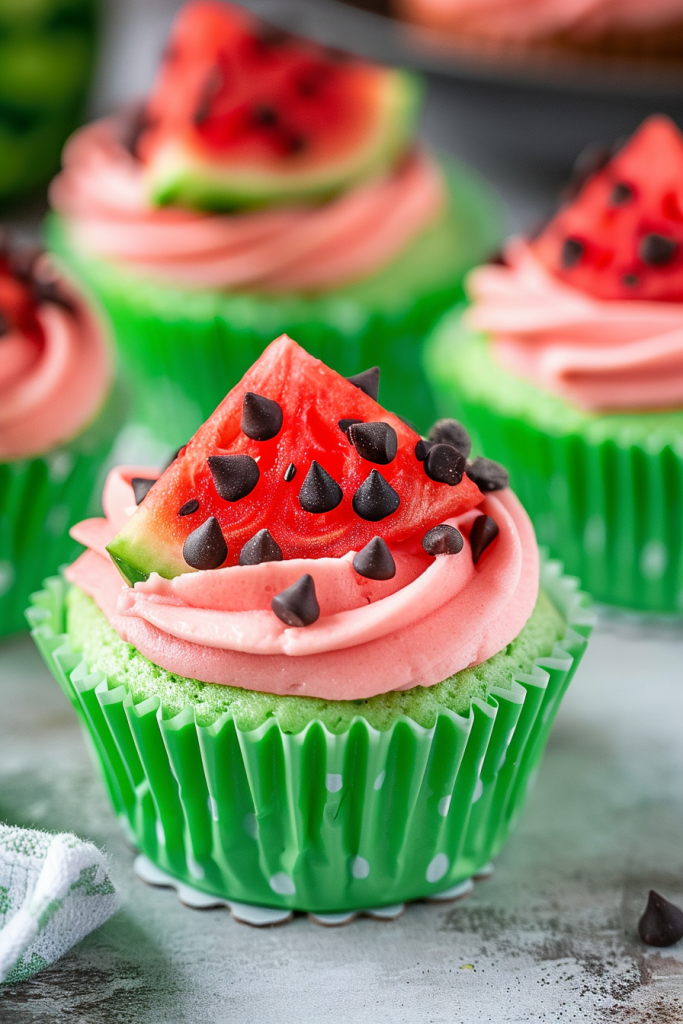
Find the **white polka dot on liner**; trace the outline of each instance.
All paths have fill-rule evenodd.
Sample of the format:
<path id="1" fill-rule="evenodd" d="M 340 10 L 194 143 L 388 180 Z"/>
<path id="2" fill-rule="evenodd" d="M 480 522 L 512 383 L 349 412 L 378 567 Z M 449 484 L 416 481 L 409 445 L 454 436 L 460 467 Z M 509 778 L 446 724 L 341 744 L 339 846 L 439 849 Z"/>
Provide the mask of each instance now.
<path id="1" fill-rule="evenodd" d="M 326 775 L 326 788 L 330 793 L 338 792 L 342 787 L 342 775 L 340 774 L 330 773 Z"/>
<path id="2" fill-rule="evenodd" d="M 382 786 L 385 780 L 386 775 L 386 771 L 384 770 L 376 777 L 373 788 L 378 791 Z"/>
<path id="3" fill-rule="evenodd" d="M 476 803 L 480 799 L 482 795 L 484 786 L 480 777 L 477 781 L 474 791 L 472 799 L 472 803 Z"/>
<path id="4" fill-rule="evenodd" d="M 449 869 L 449 861 L 444 853 L 438 853 L 432 860 L 428 866 L 426 872 L 426 880 L 431 883 L 435 883 L 442 879 Z"/>
<path id="5" fill-rule="evenodd" d="M 292 879 L 284 872 L 278 872 L 270 878 L 269 883 L 272 890 L 279 895 L 294 895 L 296 891 L 295 885 Z"/>
<path id="6" fill-rule="evenodd" d="M 352 860 L 351 867 L 351 872 L 354 878 L 359 879 L 363 879 L 367 878 L 370 872 L 370 866 L 368 861 L 361 856 L 357 856 Z"/>
<path id="7" fill-rule="evenodd" d="M 440 800 L 437 807 L 438 814 L 444 817 L 447 816 L 450 807 L 451 799 L 452 799 L 451 795 L 447 795 Z"/>

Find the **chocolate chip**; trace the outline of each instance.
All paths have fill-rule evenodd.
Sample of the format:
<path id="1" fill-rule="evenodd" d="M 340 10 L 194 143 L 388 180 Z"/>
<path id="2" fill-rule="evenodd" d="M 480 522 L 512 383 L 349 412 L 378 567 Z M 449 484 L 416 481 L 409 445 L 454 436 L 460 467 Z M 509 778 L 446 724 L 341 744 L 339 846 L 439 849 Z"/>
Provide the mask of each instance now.
<path id="1" fill-rule="evenodd" d="M 466 469 L 467 475 L 479 488 L 484 493 L 500 490 L 509 486 L 509 476 L 504 467 L 495 461 L 482 457 L 478 457 L 468 463 Z"/>
<path id="2" fill-rule="evenodd" d="M 640 280 L 638 276 L 632 273 L 628 273 L 622 276 L 622 282 L 625 286 L 630 287 L 636 287 L 640 284 Z"/>
<path id="3" fill-rule="evenodd" d="M 362 423 L 363 421 L 358 419 L 352 418 L 343 418 L 338 421 L 338 425 L 341 431 L 345 433 L 351 425 Z"/>
<path id="4" fill-rule="evenodd" d="M 468 457 L 471 451 L 471 439 L 468 432 L 461 423 L 454 419 L 445 418 L 438 421 L 434 424 L 429 433 L 429 440 L 438 443 L 444 443 L 452 445 L 466 457 Z"/>
<path id="5" fill-rule="evenodd" d="M 378 401 L 378 396 L 380 372 L 380 368 L 376 366 L 346 378 L 347 380 L 374 400 Z"/>
<path id="6" fill-rule="evenodd" d="M 584 244 L 579 240 L 572 237 L 565 239 L 562 247 L 561 256 L 561 264 L 565 269 L 569 269 L 577 264 L 580 260 L 584 251 Z"/>
<path id="7" fill-rule="evenodd" d="M 320 608 L 317 600 L 314 581 L 311 575 L 305 574 L 291 586 L 272 598 L 271 607 L 276 616 L 288 626 L 299 627 L 304 627 L 316 622 L 320 615 Z"/>
<path id="8" fill-rule="evenodd" d="M 279 119 L 276 111 L 271 107 L 264 105 L 257 105 L 253 111 L 253 118 L 256 124 L 267 127 L 276 125 Z"/>
<path id="9" fill-rule="evenodd" d="M 388 545 L 382 538 L 375 536 L 356 554 L 353 560 L 353 566 L 356 572 L 363 577 L 375 580 L 390 580 L 396 575 L 396 566 Z"/>
<path id="10" fill-rule="evenodd" d="M 473 523 L 470 534 L 470 540 L 473 562 L 476 563 L 483 553 L 497 536 L 499 532 L 498 526 L 491 516 L 485 515 L 480 515 Z"/>
<path id="11" fill-rule="evenodd" d="M 183 557 L 186 563 L 197 570 L 208 570 L 218 568 L 226 559 L 228 552 L 228 548 L 219 524 L 216 518 L 211 516 L 203 524 L 189 534 L 183 546 Z"/>
<path id="12" fill-rule="evenodd" d="M 639 921 L 638 928 L 639 935 L 643 942 L 651 946 L 666 947 L 673 945 L 683 937 L 683 911 L 654 890 L 650 890 L 647 906 Z"/>
<path id="13" fill-rule="evenodd" d="M 675 240 L 657 233 L 651 233 L 644 236 L 641 240 L 638 246 L 638 254 L 641 260 L 648 265 L 657 266 L 664 265 L 672 260 L 677 250 L 677 244 Z"/>
<path id="14" fill-rule="evenodd" d="M 255 487 L 260 477 L 260 473 L 257 463 L 250 455 L 226 455 L 224 456 L 210 456 L 207 460 L 213 479 L 215 488 L 219 496 L 226 501 L 235 502 L 247 496 Z"/>
<path id="15" fill-rule="evenodd" d="M 430 449 L 423 463 L 426 475 L 432 480 L 454 486 L 461 482 L 466 463 L 466 458 L 464 454 L 449 444 L 441 443 L 435 443 Z"/>
<path id="16" fill-rule="evenodd" d="M 156 481 L 155 479 L 143 478 L 138 478 L 136 477 L 131 479 L 131 483 L 134 493 L 136 505 L 139 506 Z"/>
<path id="17" fill-rule="evenodd" d="M 343 497 L 343 493 L 341 487 L 326 471 L 320 464 L 313 460 L 299 493 L 299 503 L 304 510 L 315 514 L 320 514 L 331 511 L 339 505 Z"/>
<path id="18" fill-rule="evenodd" d="M 354 510 L 359 517 L 367 521 L 375 522 L 383 519 L 395 512 L 400 504 L 400 498 L 398 494 L 377 470 L 373 469 L 366 479 L 355 492 L 352 503 Z"/>
<path id="19" fill-rule="evenodd" d="M 239 561 L 240 566 L 260 564 L 264 562 L 283 561 L 283 554 L 281 548 L 266 528 L 260 530 L 249 540 L 245 543 L 240 552 Z"/>
<path id="20" fill-rule="evenodd" d="M 396 457 L 398 442 L 396 432 L 389 424 L 381 422 L 361 423 L 352 424 L 348 429 L 347 435 L 350 442 L 356 449 L 361 458 L 372 463 L 383 465 L 389 464 Z"/>
<path id="21" fill-rule="evenodd" d="M 184 517 L 195 513 L 200 507 L 198 499 L 191 499 L 182 505 L 177 514 Z"/>
<path id="22" fill-rule="evenodd" d="M 294 463 L 290 463 L 285 472 L 283 478 L 285 483 L 291 482 L 294 478 L 298 469 Z"/>
<path id="23" fill-rule="evenodd" d="M 241 424 L 241 429 L 251 440 L 264 441 L 271 439 L 277 435 L 282 427 L 283 419 L 282 407 L 276 402 L 257 394 L 248 392 L 244 395 Z"/>
<path id="24" fill-rule="evenodd" d="M 420 438 L 415 446 L 414 453 L 416 458 L 420 461 L 424 461 L 429 451 L 435 442 L 434 442 Z"/>
<path id="25" fill-rule="evenodd" d="M 430 555 L 449 554 L 447 555 L 457 554 L 462 550 L 464 542 L 461 533 L 455 528 L 446 524 L 441 524 L 429 530 L 422 539 L 422 546 L 426 553 Z"/>
<path id="26" fill-rule="evenodd" d="M 610 195 L 609 202 L 610 206 L 621 206 L 625 205 L 634 199 L 635 193 L 633 188 L 625 182 L 619 182 L 614 185 Z"/>

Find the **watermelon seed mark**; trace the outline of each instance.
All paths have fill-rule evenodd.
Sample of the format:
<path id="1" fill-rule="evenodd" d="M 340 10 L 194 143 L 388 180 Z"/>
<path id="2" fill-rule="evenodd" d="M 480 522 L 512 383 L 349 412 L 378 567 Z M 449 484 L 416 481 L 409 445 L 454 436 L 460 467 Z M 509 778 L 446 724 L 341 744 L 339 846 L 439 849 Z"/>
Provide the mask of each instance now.
<path id="1" fill-rule="evenodd" d="M 288 483 L 292 481 L 296 475 L 297 469 L 296 465 L 294 463 L 290 463 L 285 472 L 283 477 L 284 481 Z"/>
<path id="2" fill-rule="evenodd" d="M 190 499 L 182 505 L 178 512 L 178 516 L 185 516 L 193 514 L 200 508 L 198 499 Z"/>

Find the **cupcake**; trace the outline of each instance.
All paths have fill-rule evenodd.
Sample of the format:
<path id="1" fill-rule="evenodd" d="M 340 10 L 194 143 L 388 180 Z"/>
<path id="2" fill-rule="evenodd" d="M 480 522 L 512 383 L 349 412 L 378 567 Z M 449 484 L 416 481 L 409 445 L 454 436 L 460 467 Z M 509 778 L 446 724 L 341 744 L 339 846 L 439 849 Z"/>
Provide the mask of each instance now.
<path id="1" fill-rule="evenodd" d="M 384 365 L 386 401 L 426 428 L 433 418 L 433 401 L 420 362 L 424 334 L 460 294 L 461 275 L 499 245 L 498 208 L 489 193 L 461 168 L 441 166 L 414 138 L 420 85 L 408 72 L 378 67 L 273 29 L 240 8 L 210 0 L 194 0 L 179 13 L 154 88 L 141 110 L 93 123 L 75 134 L 64 151 L 63 170 L 51 187 L 54 215 L 48 229 L 50 244 L 110 314 L 122 361 L 136 385 L 138 419 L 174 448 L 186 441 L 276 335 L 288 331 L 313 353 L 348 376 L 375 362 Z"/>
<path id="2" fill-rule="evenodd" d="M 115 808 L 131 839 L 154 865 L 178 881 L 228 901 L 321 913 L 346 912 L 451 892 L 495 857 L 519 814 L 559 703 L 585 647 L 591 620 L 574 581 L 562 577 L 557 563 L 540 564 L 533 528 L 499 466 L 483 458 L 467 462 L 468 434 L 454 421 L 439 422 L 436 439 L 428 442 L 377 402 L 378 374 L 372 370 L 347 381 L 283 335 L 267 349 L 162 475 L 145 466 L 113 469 L 103 496 L 105 518 L 83 521 L 72 532 L 89 550 L 38 595 L 28 613 L 38 645 L 92 740 Z"/>
<path id="3" fill-rule="evenodd" d="M 29 595 L 40 586 L 48 565 L 53 572 L 78 551 L 66 530 L 88 513 L 101 481 L 98 477 L 120 420 L 121 397 L 112 393 L 112 358 L 101 329 L 88 308 L 56 273 L 47 257 L 3 244 L 0 250 L 0 637 L 25 627 L 24 611 Z"/>
<path id="4" fill-rule="evenodd" d="M 683 608 L 683 155 L 683 138 L 671 120 L 653 115 L 602 169 L 593 172 L 535 239 L 513 239 L 505 249 L 503 262 L 474 270 L 467 283 L 472 304 L 463 318 L 457 310 L 436 332 L 427 356 L 432 381 L 440 391 L 444 409 L 460 409 L 487 453 L 504 462 L 541 540 L 600 601 L 647 612 L 680 613 Z"/>

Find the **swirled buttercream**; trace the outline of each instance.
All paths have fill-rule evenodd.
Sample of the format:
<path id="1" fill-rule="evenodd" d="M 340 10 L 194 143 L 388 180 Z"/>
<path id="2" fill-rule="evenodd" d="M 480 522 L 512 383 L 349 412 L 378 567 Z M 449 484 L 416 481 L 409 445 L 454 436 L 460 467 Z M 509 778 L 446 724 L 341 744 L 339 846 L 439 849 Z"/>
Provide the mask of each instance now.
<path id="1" fill-rule="evenodd" d="M 110 473 L 103 499 L 106 518 L 82 522 L 71 533 L 89 549 L 67 570 L 68 579 L 93 597 L 119 635 L 159 666 L 183 676 L 272 693 L 340 699 L 357 699 L 417 685 L 429 686 L 493 656 L 517 636 L 533 610 L 538 590 L 538 554 L 533 530 L 524 510 L 510 490 L 487 495 L 478 508 L 449 522 L 462 532 L 466 542 L 460 555 L 428 556 L 413 544 L 398 545 L 392 550 L 398 571 L 393 580 L 380 582 L 361 578 L 352 568 L 353 552 L 341 558 L 297 559 L 191 573 L 167 581 L 155 574 L 131 589 L 124 585 L 104 548 L 135 509 L 131 477 L 159 475 L 148 469 L 123 467 Z M 272 597 L 307 572 L 313 576 L 321 609 L 319 621 L 306 628 L 287 627 L 269 608 Z M 474 565 L 468 539 L 472 522 L 482 512 L 492 516 L 499 526 L 499 536 Z"/>
<path id="2" fill-rule="evenodd" d="M 391 175 L 366 183 L 321 206 L 292 206 L 245 213 L 210 215 L 174 208 L 152 208 L 145 199 L 144 167 L 122 143 L 123 120 L 109 117 L 77 131 L 64 150 L 62 171 L 52 183 L 50 196 L 53 207 L 65 217 L 73 241 L 84 250 L 129 266 L 151 278 L 191 288 L 250 289 L 273 292 L 322 290 L 367 277 L 385 266 L 437 217 L 444 200 L 444 188 L 439 170 L 433 160 L 423 152 L 415 151 Z"/>
<path id="3" fill-rule="evenodd" d="M 470 326 L 490 334 L 494 355 L 503 367 L 518 377 L 525 378 L 589 411 L 678 407 L 683 406 L 683 303 L 631 300 L 602 300 L 586 294 L 558 280 L 546 270 L 526 243 L 516 238 L 506 247 L 506 266 L 486 265 L 470 273 L 467 285 L 473 304 L 465 317 Z"/>

